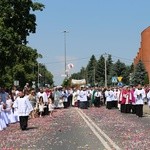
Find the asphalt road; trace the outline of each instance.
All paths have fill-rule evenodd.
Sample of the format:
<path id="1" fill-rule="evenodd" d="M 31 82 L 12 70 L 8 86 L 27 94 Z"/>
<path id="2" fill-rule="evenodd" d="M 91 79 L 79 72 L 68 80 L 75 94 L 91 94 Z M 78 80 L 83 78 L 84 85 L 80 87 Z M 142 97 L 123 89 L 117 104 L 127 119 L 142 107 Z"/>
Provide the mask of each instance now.
<path id="1" fill-rule="evenodd" d="M 51 150 L 49 149 L 54 150 L 101 150 L 105 149 L 103 145 L 99 140 L 94 134 L 91 130 L 87 124 L 83 119 L 78 112 L 78 109 L 70 108 L 71 109 L 66 109 L 62 116 L 60 117 L 58 117 L 52 125 L 55 129 L 53 130 L 54 132 L 49 135 L 49 133 L 45 134 L 41 141 L 39 142 L 38 140 L 37 145 L 38 149 Z"/>
<path id="2" fill-rule="evenodd" d="M 29 130 L 25 131 L 21 131 L 19 127 L 19 123 L 12 124 L 4 130 L 0 132 L 0 149 L 3 150 L 39 150 L 149 150 L 150 146 L 150 119 L 149 115 L 144 115 L 144 117 L 140 118 L 133 114 L 126 114 L 120 113 L 120 111 L 116 109 L 108 110 L 103 106 L 99 108 L 92 107 L 88 109 L 82 110 L 77 108 L 59 109 L 55 110 L 53 118 L 49 116 L 45 116 L 42 118 L 29 119 Z"/>

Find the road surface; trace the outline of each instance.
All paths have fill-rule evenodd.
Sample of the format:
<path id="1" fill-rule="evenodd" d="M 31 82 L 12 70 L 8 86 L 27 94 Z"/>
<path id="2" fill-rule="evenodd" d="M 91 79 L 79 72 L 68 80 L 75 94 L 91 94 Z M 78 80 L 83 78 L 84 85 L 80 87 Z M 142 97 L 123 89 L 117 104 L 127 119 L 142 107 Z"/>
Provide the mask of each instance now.
<path id="1" fill-rule="evenodd" d="M 27 149 L 30 150 L 133 150 L 149 150 L 150 146 L 150 117 L 146 115 L 141 118 L 136 117 L 136 115 L 132 114 L 123 114 L 117 109 L 108 110 L 103 106 L 99 108 L 92 107 L 88 109 L 82 109 L 71 107 L 67 109 L 56 109 L 54 113 L 54 117 L 46 116 L 42 118 L 29 119 L 29 130 L 25 131 L 21 131 L 19 128 L 19 123 L 12 124 L 4 130 L 0 132 L 0 149 L 5 150 Z"/>

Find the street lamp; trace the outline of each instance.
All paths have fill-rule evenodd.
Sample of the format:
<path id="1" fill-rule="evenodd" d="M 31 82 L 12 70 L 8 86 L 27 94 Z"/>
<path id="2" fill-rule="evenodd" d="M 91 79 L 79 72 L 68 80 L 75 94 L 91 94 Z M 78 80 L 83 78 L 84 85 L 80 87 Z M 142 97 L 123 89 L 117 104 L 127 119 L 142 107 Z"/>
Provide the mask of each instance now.
<path id="1" fill-rule="evenodd" d="M 40 75 L 41 77 L 40 70 L 40 64 L 38 59 L 37 61 L 38 65 L 37 63 L 38 70 L 37 68 L 38 76 L 38 82 L 37 80 L 38 84 L 37 82 L 38 86 L 39 89 L 40 85 Z M 42 58 L 42 55 L 40 54 L 38 54 L 38 58 L 36 59 Z"/>
<path id="2" fill-rule="evenodd" d="M 67 31 L 63 31 L 64 35 L 64 55 L 65 67 L 65 74 L 67 77 L 67 73 L 66 70 L 67 72 L 66 65 L 67 67 L 66 60 L 66 33 L 69 33 Z"/>
<path id="3" fill-rule="evenodd" d="M 107 64 L 106 61 L 107 63 L 108 54 L 106 53 L 103 54 L 105 61 L 105 87 L 107 87 Z"/>

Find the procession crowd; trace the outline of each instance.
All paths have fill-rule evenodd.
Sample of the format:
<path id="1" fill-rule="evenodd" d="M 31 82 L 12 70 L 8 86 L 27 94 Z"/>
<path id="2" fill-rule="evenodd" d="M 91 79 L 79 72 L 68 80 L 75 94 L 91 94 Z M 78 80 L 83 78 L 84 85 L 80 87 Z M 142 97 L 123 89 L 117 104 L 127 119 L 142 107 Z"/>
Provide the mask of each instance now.
<path id="1" fill-rule="evenodd" d="M 104 106 L 108 109 L 116 108 L 122 113 L 131 113 L 137 115 L 137 117 L 143 117 L 143 106 L 146 102 L 150 107 L 150 88 L 147 86 L 141 86 L 140 84 L 136 86 L 112 87 L 86 87 L 86 86 L 66 88 L 61 87 L 47 88 L 39 88 L 38 91 L 29 87 L 30 86 L 25 86 L 24 89 L 17 88 L 14 86 L 12 90 L 8 91 L 4 88 L 0 88 L 0 131 L 6 128 L 13 123 L 19 122 L 21 130 L 26 130 L 28 125 L 28 118 L 33 119 L 37 117 L 44 117 L 46 114 L 53 118 L 54 109 L 62 109 L 70 107 L 77 107 L 83 109 L 87 109 L 90 107 L 99 107 Z"/>

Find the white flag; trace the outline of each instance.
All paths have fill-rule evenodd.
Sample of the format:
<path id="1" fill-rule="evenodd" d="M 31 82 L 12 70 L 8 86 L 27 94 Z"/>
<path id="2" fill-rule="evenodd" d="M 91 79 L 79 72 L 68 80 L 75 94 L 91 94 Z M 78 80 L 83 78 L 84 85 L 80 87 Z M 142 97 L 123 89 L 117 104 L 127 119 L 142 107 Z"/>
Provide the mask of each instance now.
<path id="1" fill-rule="evenodd" d="M 39 72 L 39 76 L 42 77 L 42 76 Z"/>
<path id="2" fill-rule="evenodd" d="M 69 64 L 68 65 L 68 69 L 71 69 L 75 66 L 71 63 Z"/>

